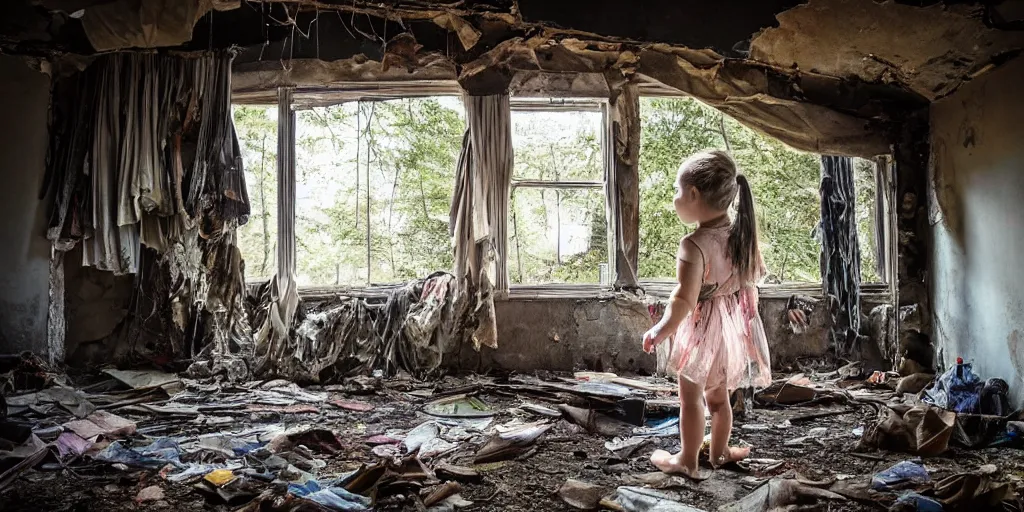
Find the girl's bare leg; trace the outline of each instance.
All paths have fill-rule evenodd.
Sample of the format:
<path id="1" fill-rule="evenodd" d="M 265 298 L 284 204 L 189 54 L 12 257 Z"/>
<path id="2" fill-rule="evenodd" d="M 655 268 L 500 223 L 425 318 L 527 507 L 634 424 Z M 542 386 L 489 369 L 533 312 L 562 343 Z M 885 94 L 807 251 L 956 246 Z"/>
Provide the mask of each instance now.
<path id="1" fill-rule="evenodd" d="M 679 381 L 680 413 L 680 429 L 681 449 L 680 453 L 674 455 L 664 450 L 656 450 L 651 458 L 652 463 L 663 472 L 673 474 L 681 474 L 697 480 L 706 477 L 698 473 L 698 459 L 700 447 L 704 438 L 705 422 L 704 407 L 702 397 L 703 391 L 702 386 L 680 376 Z"/>
<path id="2" fill-rule="evenodd" d="M 706 391 L 704 397 L 711 415 L 711 440 L 709 454 L 712 465 L 717 467 L 730 462 L 743 460 L 749 456 L 750 448 L 729 447 L 728 443 L 731 435 L 733 420 L 728 391 L 723 386 L 718 388 Z"/>

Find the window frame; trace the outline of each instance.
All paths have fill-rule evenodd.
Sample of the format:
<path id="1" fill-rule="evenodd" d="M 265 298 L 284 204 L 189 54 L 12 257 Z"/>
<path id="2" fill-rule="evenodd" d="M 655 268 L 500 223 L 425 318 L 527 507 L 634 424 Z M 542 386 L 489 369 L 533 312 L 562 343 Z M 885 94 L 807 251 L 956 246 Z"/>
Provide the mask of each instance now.
<path id="1" fill-rule="evenodd" d="M 289 260 L 295 267 L 294 240 L 286 240 L 288 233 L 294 236 L 295 217 L 293 210 L 289 220 L 292 227 L 287 233 L 280 228 L 284 222 L 280 205 L 284 195 L 291 193 L 292 210 L 295 204 L 295 145 L 296 111 L 316 106 L 325 106 L 358 101 L 383 101 L 407 98 L 446 96 L 460 96 L 464 93 L 456 82 L 432 82 L 423 90 L 409 84 L 382 82 L 378 83 L 340 84 L 340 89 L 330 90 L 281 87 L 271 93 L 242 93 L 233 98 L 232 105 L 258 105 L 273 106 L 271 94 L 277 99 L 278 115 L 278 188 L 277 273 L 294 272 L 294 268 L 284 268 Z M 555 296 L 577 298 L 601 295 L 612 289 L 616 276 L 615 256 L 617 249 L 615 230 L 618 214 L 614 207 L 616 169 L 611 143 L 614 139 L 609 100 L 605 98 L 543 98 L 515 96 L 510 99 L 510 111 L 598 111 L 602 113 L 601 149 L 602 155 L 603 179 L 599 181 L 512 180 L 510 184 L 510 215 L 513 195 L 518 188 L 574 189 L 604 189 L 607 226 L 608 282 L 593 284 L 577 283 L 509 284 L 509 298 L 541 298 Z M 893 158 L 887 155 L 875 159 L 876 168 L 875 221 L 876 243 L 882 246 L 878 252 L 886 257 L 877 263 L 882 282 L 862 283 L 862 293 L 896 295 L 897 235 L 897 196 Z M 390 284 L 375 284 L 368 282 L 363 285 L 316 285 L 299 287 L 303 295 L 334 295 L 340 293 L 370 296 L 375 290 L 383 291 L 396 287 Z M 820 283 L 791 283 L 760 285 L 768 295 L 792 293 L 821 294 Z M 657 295 L 669 292 L 673 279 L 643 279 L 638 282 L 650 295 Z M 687 97 L 641 86 L 640 98 L 657 97 Z M 290 177 L 291 186 L 283 186 L 282 177 Z M 264 280 L 246 281 L 250 285 L 261 284 Z M 368 255 L 372 252 L 368 243 L 366 250 Z M 291 249 L 290 258 L 284 256 Z"/>
<path id="2" fill-rule="evenodd" d="M 612 206 L 612 196 L 614 189 L 614 165 L 612 156 L 609 151 L 612 131 L 609 100 L 602 98 L 521 98 L 513 97 L 510 101 L 510 117 L 518 112 L 597 112 L 601 114 L 600 144 L 602 173 L 602 180 L 518 180 L 513 177 L 510 184 L 508 217 L 514 215 L 513 208 L 515 192 L 520 188 L 558 190 L 602 190 L 605 202 L 607 253 L 607 282 L 587 283 L 562 283 L 558 282 L 535 284 L 509 282 L 509 297 L 521 297 L 533 295 L 542 295 L 545 290 L 558 290 L 569 293 L 580 292 L 592 294 L 610 290 L 615 280 L 614 254 L 615 250 L 614 229 L 616 212 Z M 506 256 L 506 267 L 510 264 L 511 254 Z"/>
<path id="3" fill-rule="evenodd" d="M 886 256 L 885 260 L 880 259 L 876 262 L 881 281 L 861 283 L 862 295 L 876 295 L 883 294 L 895 297 L 896 292 L 897 250 L 895 243 L 896 231 L 896 193 L 895 178 L 892 155 L 883 155 L 870 160 L 875 163 L 875 175 L 876 189 L 875 196 L 876 220 L 874 224 L 875 242 L 883 247 L 877 252 Z M 800 294 L 815 297 L 823 296 L 823 280 L 818 282 L 796 283 L 763 284 L 758 285 L 762 297 L 770 296 L 787 297 L 793 294 Z M 670 278 L 639 279 L 639 283 L 648 295 L 668 297 L 676 281 Z M 651 87 L 642 87 L 639 98 L 690 98 L 673 92 L 662 91 Z M 640 131 L 644 130 L 641 119 Z"/>

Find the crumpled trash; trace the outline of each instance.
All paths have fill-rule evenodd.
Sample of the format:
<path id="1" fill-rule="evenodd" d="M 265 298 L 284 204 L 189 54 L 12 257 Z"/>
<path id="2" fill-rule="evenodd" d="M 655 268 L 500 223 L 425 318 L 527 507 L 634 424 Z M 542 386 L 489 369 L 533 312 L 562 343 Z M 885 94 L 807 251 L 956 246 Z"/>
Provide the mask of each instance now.
<path id="1" fill-rule="evenodd" d="M 407 453 L 413 453 L 418 451 L 423 445 L 432 440 L 437 438 L 440 434 L 440 427 L 432 421 L 428 421 L 421 424 L 409 431 L 403 443 L 406 449 Z"/>
<path id="2" fill-rule="evenodd" d="M 0 492 L 8 487 L 21 475 L 37 465 L 46 457 L 50 451 L 43 446 L 31 454 L 25 457 L 17 463 L 0 473 Z M 40 441 L 33 434 L 30 443 L 34 444 Z"/>
<path id="3" fill-rule="evenodd" d="M 96 460 L 113 463 L 120 463 L 130 466 L 151 469 L 157 469 L 170 464 L 179 467 L 185 467 L 180 461 L 181 450 L 177 442 L 168 438 L 159 438 L 149 445 L 130 449 L 125 447 L 120 441 L 115 441 L 95 456 Z"/>
<path id="4" fill-rule="evenodd" d="M 9 408 L 16 409 L 24 407 L 38 406 L 42 404 L 54 404 L 59 405 L 78 418 L 85 418 L 96 411 L 96 407 L 88 400 L 83 392 L 73 389 L 59 386 L 45 389 L 40 391 L 5 398 Z"/>
<path id="5" fill-rule="evenodd" d="M 474 503 L 465 499 L 459 494 L 455 494 L 448 497 L 442 501 L 428 508 L 426 512 L 453 512 L 457 510 L 467 508 L 473 506 Z"/>
<path id="6" fill-rule="evenodd" d="M 785 479 L 773 479 L 745 497 L 737 501 L 719 508 L 719 512 L 767 512 L 777 510 L 789 510 L 789 506 L 806 505 L 825 500 L 836 501 L 843 501 L 847 499 L 839 494 L 829 491 L 801 484 L 795 480 Z"/>
<path id="7" fill-rule="evenodd" d="M 218 469 L 208 473 L 204 476 L 204 480 L 217 487 L 221 487 L 236 479 L 233 471 L 226 469 Z"/>
<path id="8" fill-rule="evenodd" d="M 440 503 L 452 496 L 456 495 L 463 490 L 461 485 L 457 482 L 447 482 L 439 486 L 438 486 L 423 499 L 423 505 L 427 507 L 431 507 L 436 504 Z"/>
<path id="9" fill-rule="evenodd" d="M 979 412 L 980 400 L 980 393 L 984 386 L 979 376 L 973 372 L 971 363 L 963 363 L 959 362 L 937 378 L 932 387 L 926 389 L 922 401 L 936 406 L 959 413 L 975 414 Z"/>
<path id="10" fill-rule="evenodd" d="M 615 500 L 625 512 L 706 512 L 702 510 L 688 506 L 680 502 L 681 496 L 645 488 L 624 486 L 617 489 Z"/>
<path id="11" fill-rule="evenodd" d="M 552 427 L 551 423 L 537 422 L 524 425 L 509 432 L 499 433 L 490 439 L 476 454 L 475 460 L 476 464 L 501 461 L 514 458 L 527 451 L 536 441 L 540 437 Z"/>
<path id="12" fill-rule="evenodd" d="M 333 405 L 342 409 L 358 412 L 368 412 L 374 410 L 374 405 L 369 403 L 355 400 L 345 399 L 340 399 L 329 402 Z"/>
<path id="13" fill-rule="evenodd" d="M 912 492 L 900 496 L 889 510 L 892 512 L 943 512 L 944 508 L 942 503 L 930 498 Z"/>
<path id="14" fill-rule="evenodd" d="M 58 454 L 61 459 L 65 459 L 71 456 L 80 456 L 90 449 L 94 443 L 84 439 L 72 432 L 63 432 L 54 443 L 58 450 Z"/>
<path id="15" fill-rule="evenodd" d="M 158 501 L 164 499 L 164 492 L 161 487 L 154 485 L 155 486 L 150 486 L 140 490 L 135 499 L 136 503 L 143 503 L 153 501 Z"/>
<path id="16" fill-rule="evenodd" d="M 918 405 L 913 407 L 898 406 L 882 408 L 875 423 L 867 425 L 858 445 L 858 449 L 882 449 L 914 454 L 922 456 L 936 456 L 946 451 L 953 432 L 956 413 L 928 405 Z"/>
<path id="17" fill-rule="evenodd" d="M 935 378 L 934 374 L 924 373 L 918 373 L 900 378 L 899 382 L 896 387 L 896 392 L 901 395 L 906 394 L 918 394 L 930 384 Z"/>
<path id="18" fill-rule="evenodd" d="M 1007 397 L 1009 390 L 1009 386 L 1005 380 L 998 378 L 992 378 L 987 380 L 980 393 L 980 413 L 986 415 L 1003 416 L 1011 412 Z"/>
<path id="19" fill-rule="evenodd" d="M 132 421 L 102 410 L 93 413 L 84 419 L 67 422 L 64 426 L 84 439 L 93 440 L 100 436 L 107 438 L 114 438 L 134 434 L 136 429 L 136 424 Z"/>
<path id="20" fill-rule="evenodd" d="M 930 478 L 926 469 L 920 464 L 910 461 L 903 461 L 894 465 L 887 469 L 875 474 L 872 479 L 872 488 L 879 491 L 890 490 L 896 488 L 902 488 L 908 485 L 913 485 L 930 482 Z"/>
<path id="21" fill-rule="evenodd" d="M 581 510 L 596 510 L 602 498 L 607 494 L 603 487 L 573 479 L 569 479 L 559 488 L 558 493 L 562 500 L 573 508 Z"/>
<path id="22" fill-rule="evenodd" d="M 350 492 L 339 486 L 333 486 L 321 487 L 317 481 L 311 480 L 303 484 L 290 484 L 287 491 L 294 495 L 317 503 L 332 510 L 343 511 L 369 511 L 373 501 L 370 498 Z"/>
<path id="23" fill-rule="evenodd" d="M 944 505 L 961 509 L 995 510 L 1002 502 L 1014 496 L 1014 490 L 1010 482 L 998 482 L 993 478 L 999 470 L 994 466 L 984 466 L 977 471 L 969 473 L 962 473 L 945 478 L 935 483 L 934 488 L 935 496 L 941 500 Z"/>
<path id="24" fill-rule="evenodd" d="M 592 409 L 584 409 L 563 404 L 558 406 L 564 417 L 568 420 L 584 428 L 588 431 L 606 437 L 612 437 L 625 434 L 631 431 L 633 427 L 626 423 L 608 416 Z"/>
<path id="25" fill-rule="evenodd" d="M 673 437 L 679 435 L 679 416 L 675 416 L 664 419 L 657 419 L 648 421 L 648 424 L 644 427 L 633 429 L 634 436 L 649 437 Z"/>
<path id="26" fill-rule="evenodd" d="M 625 438 L 616 438 L 611 441 L 606 442 L 604 446 L 610 452 L 621 458 L 626 459 L 630 457 L 639 449 L 650 441 L 650 437 L 636 436 Z"/>
<path id="27" fill-rule="evenodd" d="M 469 396 L 462 394 L 443 398 L 426 404 L 423 409 L 424 413 L 433 416 L 449 418 L 470 418 L 491 417 L 495 414 L 488 405 L 475 397 Z"/>
<path id="28" fill-rule="evenodd" d="M 256 450 L 264 446 L 256 437 L 245 437 L 228 434 L 212 434 L 201 436 L 198 443 L 198 451 L 209 451 L 227 458 L 233 458 L 243 456 Z"/>
<path id="29" fill-rule="evenodd" d="M 333 431 L 304 425 L 290 429 L 275 436 L 267 445 L 267 449 L 272 453 L 277 453 L 291 450 L 296 446 L 301 445 L 314 450 L 334 454 L 342 451 L 344 445 Z"/>
<path id="30" fill-rule="evenodd" d="M 985 447 L 1009 436 L 1008 426 L 1009 418 L 997 416 L 970 414 L 956 414 L 951 442 L 956 445 L 972 449 Z"/>
<path id="31" fill-rule="evenodd" d="M 755 399 L 760 403 L 767 405 L 791 405 L 809 402 L 815 399 L 816 395 L 815 389 L 810 386 L 810 381 L 800 373 L 787 379 L 774 382 L 768 387 L 755 395 Z"/>
<path id="32" fill-rule="evenodd" d="M 136 390 L 152 389 L 158 387 L 162 387 L 170 396 L 183 389 L 180 377 L 174 374 L 152 370 L 124 370 L 108 369 L 103 372 Z"/>

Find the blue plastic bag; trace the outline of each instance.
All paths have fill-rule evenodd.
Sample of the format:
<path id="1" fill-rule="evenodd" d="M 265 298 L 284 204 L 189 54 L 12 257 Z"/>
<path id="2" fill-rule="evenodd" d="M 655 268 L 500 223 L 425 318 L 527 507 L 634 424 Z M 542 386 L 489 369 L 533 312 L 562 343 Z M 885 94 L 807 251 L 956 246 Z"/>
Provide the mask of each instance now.
<path id="1" fill-rule="evenodd" d="M 973 372 L 971 363 L 964 363 L 958 362 L 937 379 L 934 386 L 926 390 L 923 401 L 957 413 L 977 414 L 980 409 L 980 394 L 984 385 L 978 375 Z"/>
<path id="2" fill-rule="evenodd" d="M 926 497 L 916 493 L 907 493 L 898 498 L 895 504 L 898 505 L 913 505 L 916 512 L 943 512 L 944 508 L 941 503 L 931 498 Z"/>
<path id="3" fill-rule="evenodd" d="M 355 512 L 368 511 L 372 503 L 370 498 L 349 492 L 341 487 L 331 487 L 323 488 L 316 480 L 311 480 L 303 484 L 290 484 L 287 491 L 294 495 L 317 503 L 330 509 L 345 512 Z"/>
<path id="4" fill-rule="evenodd" d="M 177 442 L 168 438 L 161 438 L 146 446 L 128 449 L 118 441 L 113 442 L 105 449 L 95 456 L 96 460 L 115 463 L 122 463 L 129 466 L 153 469 L 157 469 L 170 464 L 180 468 L 186 467 L 180 462 L 181 450 Z"/>
<path id="5" fill-rule="evenodd" d="M 872 479 L 872 488 L 881 491 L 888 490 L 895 486 L 908 483 L 916 484 L 921 483 L 926 483 L 930 481 L 930 477 L 924 467 L 917 463 L 909 461 L 903 461 L 885 470 L 874 475 Z"/>

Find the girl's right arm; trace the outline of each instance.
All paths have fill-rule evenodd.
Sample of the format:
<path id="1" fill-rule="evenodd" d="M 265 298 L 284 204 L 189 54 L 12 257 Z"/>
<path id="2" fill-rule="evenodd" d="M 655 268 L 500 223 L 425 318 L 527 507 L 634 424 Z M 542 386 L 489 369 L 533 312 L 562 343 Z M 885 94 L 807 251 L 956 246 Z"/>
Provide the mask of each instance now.
<path id="1" fill-rule="evenodd" d="M 661 320 L 643 336 L 643 348 L 646 352 L 650 352 L 658 345 L 674 333 L 694 308 L 701 289 L 705 264 L 700 250 L 690 239 L 684 239 L 681 246 L 679 258 L 677 260 L 677 283 L 671 295 L 665 314 Z"/>

